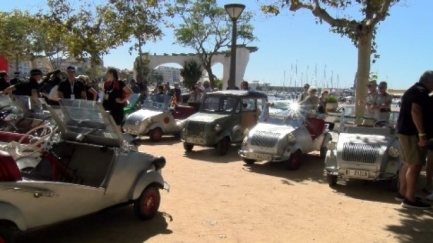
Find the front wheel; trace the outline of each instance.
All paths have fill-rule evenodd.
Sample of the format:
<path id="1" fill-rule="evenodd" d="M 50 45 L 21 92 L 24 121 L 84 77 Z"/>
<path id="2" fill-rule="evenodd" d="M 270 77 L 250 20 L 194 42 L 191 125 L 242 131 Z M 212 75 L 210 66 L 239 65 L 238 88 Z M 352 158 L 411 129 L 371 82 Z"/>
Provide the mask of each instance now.
<path id="1" fill-rule="evenodd" d="M 183 143 L 183 144 L 185 151 L 190 152 L 193 150 L 194 145 L 186 143 Z"/>
<path id="2" fill-rule="evenodd" d="M 162 137 L 162 133 L 163 133 L 161 128 L 158 127 L 153 129 L 150 132 L 150 138 L 152 142 L 158 142 L 160 141 Z"/>
<path id="3" fill-rule="evenodd" d="M 11 243 L 15 242 L 13 232 L 12 234 L 12 229 L 4 228 L 0 228 L 0 243 Z"/>
<path id="4" fill-rule="evenodd" d="M 256 161 L 257 160 L 243 158 L 243 160 L 246 164 L 251 165 L 255 163 Z"/>
<path id="5" fill-rule="evenodd" d="M 302 156 L 302 152 L 299 150 L 298 149 L 295 153 L 291 154 L 289 159 L 285 161 L 284 161 L 286 169 L 291 170 L 297 170 L 300 168 L 301 164 Z"/>
<path id="6" fill-rule="evenodd" d="M 327 178 L 327 179 L 329 186 L 333 187 L 334 186 L 337 184 L 338 177 L 334 175 L 329 175 L 328 173 Z"/>
<path id="7" fill-rule="evenodd" d="M 140 196 L 134 203 L 134 211 L 137 216 L 138 217 L 143 220 L 146 220 L 150 219 L 154 217 L 158 211 L 160 203 L 161 198 L 160 197 L 159 189 L 155 186 L 148 186 L 147 188 L 143 190 L 142 194 Z"/>
<path id="8" fill-rule="evenodd" d="M 225 137 L 226 138 L 221 139 L 217 144 L 216 148 L 217 154 L 223 156 L 227 154 L 230 145 L 230 141 L 229 138 Z"/>

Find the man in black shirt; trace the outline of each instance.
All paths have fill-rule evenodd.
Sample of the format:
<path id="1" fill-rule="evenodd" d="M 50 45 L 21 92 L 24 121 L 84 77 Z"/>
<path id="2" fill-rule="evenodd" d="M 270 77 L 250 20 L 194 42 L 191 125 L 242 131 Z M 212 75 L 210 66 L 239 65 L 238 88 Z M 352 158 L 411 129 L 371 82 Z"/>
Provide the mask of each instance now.
<path id="1" fill-rule="evenodd" d="M 61 82 L 60 83 L 58 89 L 58 97 L 61 99 L 87 99 L 86 90 L 84 84 L 76 79 L 75 76 L 75 69 L 72 65 L 67 68 L 67 79 Z"/>
<path id="2" fill-rule="evenodd" d="M 433 135 L 428 127 L 429 118 L 431 111 L 429 92 L 433 91 L 433 71 L 426 71 L 421 77 L 419 81 L 411 87 L 403 94 L 399 117 L 397 123 L 397 130 L 404 164 L 401 169 L 400 174 L 400 184 L 399 193 L 395 199 L 402 202 L 402 207 L 424 209 L 430 208 L 430 205 L 422 202 L 415 197 L 416 183 L 422 167 L 425 163 L 427 154 L 426 145 L 429 137 Z"/>
<path id="3" fill-rule="evenodd" d="M 40 98 L 39 97 L 39 92 L 38 94 L 39 86 L 38 82 L 42 77 L 42 71 L 38 69 L 32 69 L 30 72 L 30 78 L 28 81 L 24 82 L 20 82 L 15 85 L 10 86 L 2 92 L 8 94 L 14 91 L 19 91 L 20 94 L 30 96 L 36 99 Z"/>
<path id="4" fill-rule="evenodd" d="M 0 91 L 4 91 L 6 88 L 10 86 L 9 82 L 7 80 L 8 75 L 6 71 L 2 70 L 0 72 Z"/>

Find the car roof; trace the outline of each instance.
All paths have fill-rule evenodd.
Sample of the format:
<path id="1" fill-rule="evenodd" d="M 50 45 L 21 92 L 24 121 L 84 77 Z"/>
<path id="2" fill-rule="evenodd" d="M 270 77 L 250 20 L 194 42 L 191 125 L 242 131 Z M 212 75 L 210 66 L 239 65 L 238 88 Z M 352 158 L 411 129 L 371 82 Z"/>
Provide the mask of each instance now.
<path id="1" fill-rule="evenodd" d="M 267 95 L 263 93 L 254 91 L 238 90 L 226 90 L 222 91 L 218 91 L 206 94 L 208 95 L 206 96 L 230 96 L 246 98 L 267 98 Z"/>

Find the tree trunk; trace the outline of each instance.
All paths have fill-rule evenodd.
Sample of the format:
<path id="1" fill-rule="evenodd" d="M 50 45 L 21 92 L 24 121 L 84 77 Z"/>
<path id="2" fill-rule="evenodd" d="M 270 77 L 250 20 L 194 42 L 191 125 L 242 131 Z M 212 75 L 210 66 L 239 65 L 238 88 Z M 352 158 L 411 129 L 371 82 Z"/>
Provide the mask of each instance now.
<path id="1" fill-rule="evenodd" d="M 211 67 L 205 67 L 206 72 L 207 70 L 209 80 L 210 82 L 211 87 L 214 88 L 215 86 L 215 81 L 213 72 Z"/>
<path id="2" fill-rule="evenodd" d="M 355 97 L 356 101 L 355 116 L 358 117 L 364 117 L 365 105 L 359 105 L 361 101 L 366 99 L 367 93 L 367 89 L 366 85 L 368 84 L 370 71 L 371 57 L 371 53 L 372 37 L 371 32 L 370 34 L 359 37 L 358 46 L 358 63 L 356 77 L 356 90 Z M 363 119 L 357 119 L 357 124 Z"/>

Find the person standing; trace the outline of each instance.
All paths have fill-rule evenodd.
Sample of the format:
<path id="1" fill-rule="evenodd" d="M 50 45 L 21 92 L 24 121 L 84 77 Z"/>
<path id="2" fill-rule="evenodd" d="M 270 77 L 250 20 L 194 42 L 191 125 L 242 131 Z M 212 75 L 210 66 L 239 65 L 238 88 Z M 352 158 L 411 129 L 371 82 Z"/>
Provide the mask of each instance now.
<path id="1" fill-rule="evenodd" d="M 391 95 L 387 93 L 387 82 L 382 81 L 384 82 L 380 82 L 378 87 L 379 91 L 379 92 L 376 97 L 376 103 L 373 107 L 372 110 L 374 110 L 375 116 L 374 116 L 376 120 L 381 121 L 389 121 L 390 117 L 392 100 L 392 96 Z"/>
<path id="2" fill-rule="evenodd" d="M 129 99 L 133 92 L 124 82 L 119 80 L 118 71 L 113 68 L 109 68 L 106 73 L 106 81 L 104 85 L 104 93 L 103 106 L 105 110 L 109 111 L 119 129 L 121 129 L 121 125 L 123 121 L 124 117 L 124 108 L 128 99 Z"/>
<path id="3" fill-rule="evenodd" d="M 14 78 L 9 81 L 10 85 L 15 85 L 20 82 L 22 81 L 20 75 L 21 77 L 21 73 L 19 71 L 15 71 L 14 74 Z"/>
<path id="4" fill-rule="evenodd" d="M 314 110 L 315 112 L 318 108 L 319 102 L 319 98 L 317 95 L 317 88 L 316 88 L 312 86 L 312 87 L 309 88 L 308 92 L 308 96 L 306 96 L 304 100 L 299 103 L 300 106 L 304 112 L 308 113 Z"/>
<path id="5" fill-rule="evenodd" d="M 248 91 L 249 89 L 249 85 L 247 81 L 243 81 L 241 84 L 241 86 L 240 90 L 243 90 Z"/>
<path id="6" fill-rule="evenodd" d="M 374 124 L 375 112 L 375 107 L 377 107 L 377 95 L 378 97 L 377 88 L 377 82 L 375 81 L 371 81 L 367 83 L 368 93 L 366 99 L 367 100 L 361 100 L 359 105 L 363 105 L 365 106 L 365 110 L 364 117 L 368 119 L 364 119 L 362 124 L 371 126 Z"/>
<path id="7" fill-rule="evenodd" d="M 61 78 L 62 74 L 60 70 L 55 70 L 55 71 L 48 73 L 40 85 L 40 89 L 39 90 L 41 94 L 45 99 L 48 104 L 53 105 L 58 105 L 58 102 L 59 98 L 57 94 L 58 87 L 60 83 L 62 80 Z"/>
<path id="8" fill-rule="evenodd" d="M 130 88 L 133 92 L 134 93 L 138 94 L 139 92 L 140 94 L 140 87 L 137 85 L 135 80 L 133 79 L 131 79 L 129 83 Z"/>
<path id="9" fill-rule="evenodd" d="M 309 90 L 310 86 L 308 83 L 304 85 L 304 89 L 303 93 L 299 95 L 298 100 L 299 103 L 305 100 L 305 99 L 309 94 Z"/>
<path id="10" fill-rule="evenodd" d="M 61 99 L 82 99 L 86 100 L 87 98 L 85 86 L 82 82 L 76 79 L 75 74 L 75 69 L 72 65 L 67 68 L 67 79 L 61 82 L 60 82 L 57 93 L 58 93 L 58 97 Z"/>
<path id="11" fill-rule="evenodd" d="M 416 185 L 421 170 L 426 161 L 427 150 L 426 149 L 428 138 L 432 136 L 430 129 L 428 127 L 432 124 L 428 124 L 429 119 L 429 115 L 431 108 L 429 100 L 429 94 L 433 89 L 433 71 L 427 71 L 421 75 L 420 80 L 411 87 L 403 94 L 401 107 L 397 123 L 397 131 L 404 163 L 400 171 L 399 179 L 400 185 L 399 192 L 394 199 L 402 202 L 401 206 L 405 208 L 426 209 L 432 207 L 428 204 L 423 202 L 419 199 L 415 197 Z"/>
<path id="12" fill-rule="evenodd" d="M 327 114 L 326 105 L 327 107 L 327 100 L 329 92 L 328 90 L 323 90 L 321 95 L 319 99 L 319 102 L 318 113 Z"/>
<path id="13" fill-rule="evenodd" d="M 2 70 L 0 72 L 0 91 L 3 91 L 10 86 L 9 82 L 7 81 L 8 75 L 6 71 Z"/>
<path id="14" fill-rule="evenodd" d="M 35 98 L 36 99 L 40 98 L 39 93 L 38 91 L 40 87 L 38 82 L 42 79 L 42 75 L 43 75 L 42 71 L 38 69 L 32 69 L 30 72 L 30 78 L 28 81 L 24 82 L 20 82 L 15 85 L 10 86 L 7 88 L 2 92 L 0 92 L 0 94 L 5 93 L 3 94 L 8 94 L 14 91 L 19 91 L 20 95 L 24 95 Z"/>
<path id="15" fill-rule="evenodd" d="M 209 80 L 205 80 L 203 83 L 204 92 L 206 93 L 213 92 L 213 90 L 210 84 L 210 81 Z"/>

